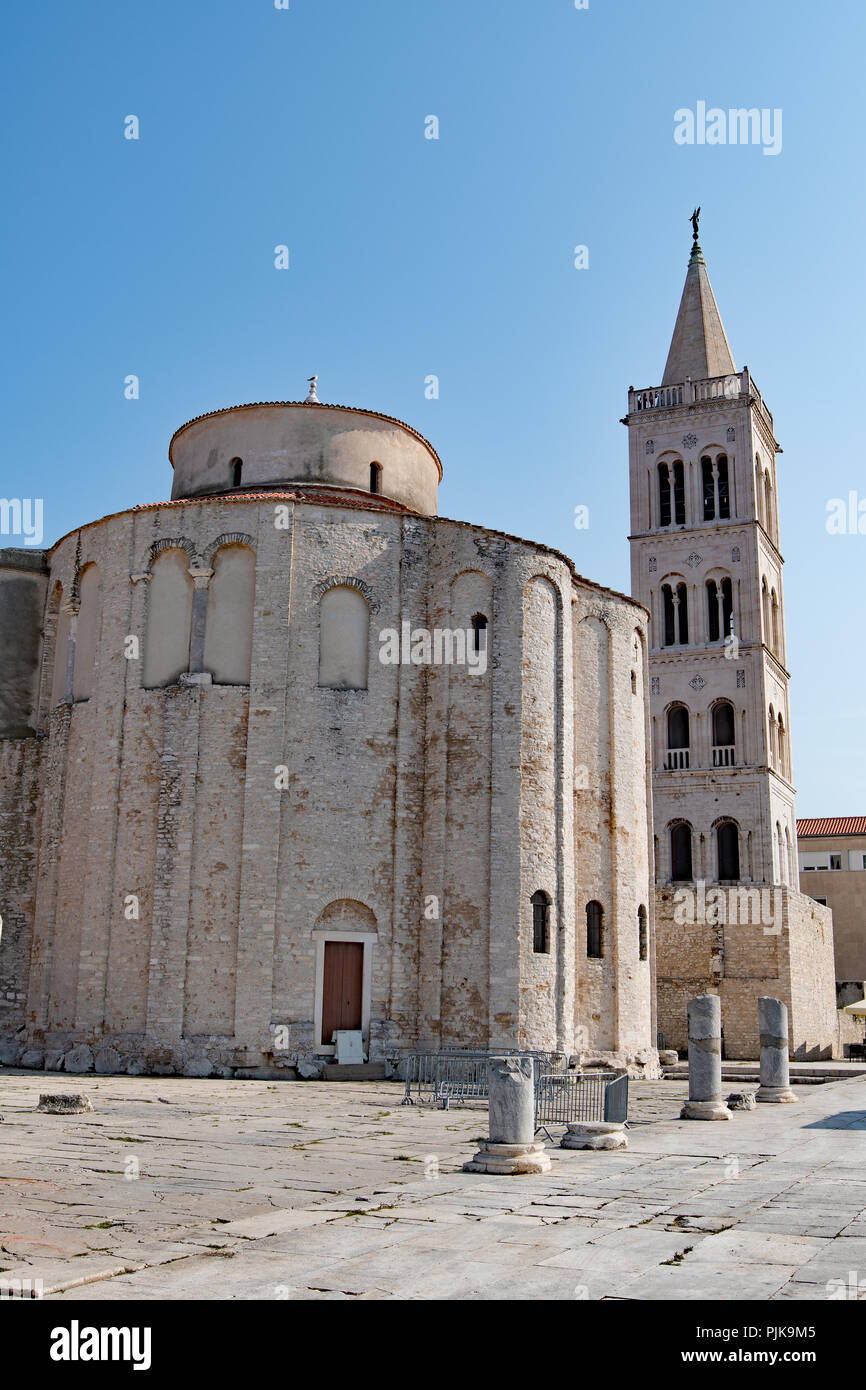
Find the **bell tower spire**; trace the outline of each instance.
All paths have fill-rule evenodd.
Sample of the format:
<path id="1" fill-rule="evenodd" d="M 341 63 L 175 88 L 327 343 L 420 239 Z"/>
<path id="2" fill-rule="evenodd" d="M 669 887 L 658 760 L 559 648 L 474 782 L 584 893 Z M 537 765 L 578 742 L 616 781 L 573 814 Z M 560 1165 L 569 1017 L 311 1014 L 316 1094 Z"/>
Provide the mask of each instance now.
<path id="1" fill-rule="evenodd" d="M 662 380 L 663 385 L 678 382 L 724 375 L 735 372 L 736 368 L 710 281 L 705 260 L 698 236 L 698 226 L 701 208 L 697 207 L 691 216 L 693 240 L 684 287 Z"/>

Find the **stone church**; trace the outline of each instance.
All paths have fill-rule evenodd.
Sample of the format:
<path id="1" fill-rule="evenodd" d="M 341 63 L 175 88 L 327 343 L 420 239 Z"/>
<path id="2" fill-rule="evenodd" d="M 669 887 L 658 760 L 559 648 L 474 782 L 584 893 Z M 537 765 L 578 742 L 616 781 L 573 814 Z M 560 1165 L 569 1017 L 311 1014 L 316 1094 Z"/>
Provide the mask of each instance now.
<path id="1" fill-rule="evenodd" d="M 627 416 L 630 456 L 632 593 L 651 611 L 649 656 L 653 797 L 658 1025 L 665 1046 L 686 1046 L 686 1002 L 701 991 L 720 994 L 726 1056 L 739 1059 L 758 1055 L 757 996 L 773 995 L 788 1005 L 793 1056 L 828 1056 L 838 1047 L 831 913 L 799 892 L 778 500 L 778 454 L 773 418 L 747 367 L 737 372 L 708 275 L 695 217 L 692 251 L 661 386 L 629 391 Z"/>
<path id="2" fill-rule="evenodd" d="M 230 1075 L 308 1075 L 333 1056 L 336 1031 L 361 1031 L 366 1059 L 392 1063 L 413 1046 L 543 1049 L 653 1069 L 656 1059 L 647 607 L 579 576 L 568 558 L 542 545 L 436 516 L 442 465 L 433 447 L 410 426 L 374 411 L 320 403 L 314 382 L 307 400 L 222 408 L 184 424 L 171 439 L 172 500 L 143 504 L 74 529 L 48 550 L 0 551 L 0 1060 L 51 1069 Z"/>

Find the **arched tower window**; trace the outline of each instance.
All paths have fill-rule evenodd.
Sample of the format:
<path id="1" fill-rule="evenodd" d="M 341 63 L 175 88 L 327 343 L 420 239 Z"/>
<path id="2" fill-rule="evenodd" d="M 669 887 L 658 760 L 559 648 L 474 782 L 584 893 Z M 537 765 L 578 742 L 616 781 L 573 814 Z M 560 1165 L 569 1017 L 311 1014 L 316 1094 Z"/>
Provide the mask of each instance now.
<path id="1" fill-rule="evenodd" d="M 778 765 L 780 773 L 784 776 L 790 777 L 788 765 L 788 749 L 786 740 L 785 727 L 781 713 L 779 713 L 777 720 L 778 742 Z"/>
<path id="2" fill-rule="evenodd" d="M 732 580 L 726 576 L 721 582 L 722 604 L 722 631 L 725 638 L 733 632 L 733 597 Z"/>
<path id="3" fill-rule="evenodd" d="M 234 544 L 221 547 L 213 558 L 213 574 L 208 587 L 203 666 L 210 673 L 215 684 L 248 685 L 250 680 L 255 581 L 255 554 L 245 545 Z"/>
<path id="4" fill-rule="evenodd" d="M 593 900 L 586 904 L 586 926 L 587 938 L 586 953 L 588 958 L 595 959 L 600 959 L 604 957 L 604 915 L 603 908 L 600 902 Z"/>
<path id="5" fill-rule="evenodd" d="M 672 826 L 670 833 L 671 865 L 671 877 L 673 881 L 689 881 L 693 878 L 692 865 L 692 827 L 688 823 L 682 822 Z"/>
<path id="6" fill-rule="evenodd" d="M 735 761 L 735 715 L 733 705 L 727 701 L 720 701 L 712 709 L 713 766 L 732 766 Z"/>
<path id="7" fill-rule="evenodd" d="M 776 763 L 776 740 L 777 728 L 774 710 L 771 704 L 769 708 L 768 721 L 769 737 L 768 741 L 769 749 L 769 763 L 770 767 L 775 767 Z"/>
<path id="8" fill-rule="evenodd" d="M 673 464 L 673 484 L 674 518 L 677 525 L 685 525 L 685 490 L 684 467 L 683 462 L 678 460 Z"/>
<path id="9" fill-rule="evenodd" d="M 735 822 L 727 821 L 719 825 L 716 830 L 718 879 L 722 881 L 738 881 L 740 876 L 739 837 L 739 829 Z"/>
<path id="10" fill-rule="evenodd" d="M 706 580 L 707 608 L 708 634 L 709 641 L 714 642 L 718 641 L 720 636 L 720 617 L 718 587 L 715 579 Z"/>
<path id="11" fill-rule="evenodd" d="M 639 956 L 639 961 L 645 961 L 649 959 L 648 940 L 648 929 L 647 910 L 644 905 L 640 905 L 638 909 L 638 934 Z"/>
<path id="12" fill-rule="evenodd" d="M 675 644 L 676 638 L 675 608 L 672 587 L 665 583 L 662 587 L 663 613 L 663 646 L 671 646 Z"/>
<path id="13" fill-rule="evenodd" d="M 769 590 L 765 575 L 762 579 L 761 594 L 763 625 L 763 640 L 766 646 L 770 648 L 771 642 L 771 636 L 770 613 Z"/>
<path id="14" fill-rule="evenodd" d="M 718 501 L 719 519 L 730 519 L 729 466 L 727 456 L 721 454 L 716 461 L 716 466 Z"/>
<path id="15" fill-rule="evenodd" d="M 690 761 L 690 740 L 689 713 L 684 705 L 676 705 L 667 712 L 667 742 L 668 746 L 666 764 L 669 769 L 688 769 Z"/>
<path id="16" fill-rule="evenodd" d="M 94 689 L 95 667 L 102 622 L 102 600 L 101 579 L 98 566 L 94 562 L 83 569 L 79 582 L 80 606 L 76 626 L 73 681 L 73 701 L 78 702 L 89 699 Z"/>
<path id="17" fill-rule="evenodd" d="M 367 602 L 357 588 L 340 584 L 325 591 L 319 604 L 320 637 L 318 686 L 339 689 L 368 689 L 369 611 Z"/>
<path id="18" fill-rule="evenodd" d="M 382 466 L 376 462 L 371 462 L 370 467 L 370 492 L 373 494 L 381 494 L 382 472 Z"/>
<path id="19" fill-rule="evenodd" d="M 532 894 L 531 899 L 533 927 L 533 952 L 537 954 L 550 954 L 550 899 L 544 891 L 538 890 Z"/>
<path id="20" fill-rule="evenodd" d="M 487 635 L 488 621 L 485 615 L 477 613 L 471 619 L 473 649 L 476 653 L 487 650 Z"/>
<path id="21" fill-rule="evenodd" d="M 689 641 L 688 618 L 688 598 L 687 587 L 685 583 L 679 583 L 677 589 L 678 640 L 681 645 L 686 645 Z"/>
<path id="22" fill-rule="evenodd" d="M 659 512 L 659 526 L 664 527 L 670 526 L 672 517 L 671 504 L 671 490 L 669 466 L 664 462 L 660 462 L 658 466 Z"/>
<path id="23" fill-rule="evenodd" d="M 242 481 L 243 461 L 237 457 L 231 461 L 232 487 L 236 488 L 240 486 Z"/>
<path id="24" fill-rule="evenodd" d="M 160 688 L 177 682 L 179 675 L 189 669 L 189 654 L 193 584 L 189 571 L 190 560 L 186 550 L 172 546 L 159 553 L 153 563 L 147 596 L 148 614 L 144 662 L 143 683 L 146 688 Z"/>
<path id="25" fill-rule="evenodd" d="M 763 522 L 763 472 L 759 454 L 756 453 L 755 460 L 755 510 L 756 516 L 759 522 Z"/>
<path id="26" fill-rule="evenodd" d="M 771 606 L 771 615 L 772 649 L 775 654 L 779 656 L 779 607 L 777 594 L 774 587 L 771 592 L 770 600 Z"/>
<path id="27" fill-rule="evenodd" d="M 704 521 L 715 519 L 716 512 L 715 503 L 715 484 L 712 461 L 709 457 L 705 456 L 701 459 L 703 503 L 703 517 Z"/>

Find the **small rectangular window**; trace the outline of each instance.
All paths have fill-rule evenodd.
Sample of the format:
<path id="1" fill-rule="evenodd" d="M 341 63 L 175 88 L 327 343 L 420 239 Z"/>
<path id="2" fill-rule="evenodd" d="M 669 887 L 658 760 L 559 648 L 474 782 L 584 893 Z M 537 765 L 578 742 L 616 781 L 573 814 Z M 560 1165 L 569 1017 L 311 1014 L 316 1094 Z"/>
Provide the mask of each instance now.
<path id="1" fill-rule="evenodd" d="M 841 870 L 841 854 L 830 854 L 830 870 Z"/>

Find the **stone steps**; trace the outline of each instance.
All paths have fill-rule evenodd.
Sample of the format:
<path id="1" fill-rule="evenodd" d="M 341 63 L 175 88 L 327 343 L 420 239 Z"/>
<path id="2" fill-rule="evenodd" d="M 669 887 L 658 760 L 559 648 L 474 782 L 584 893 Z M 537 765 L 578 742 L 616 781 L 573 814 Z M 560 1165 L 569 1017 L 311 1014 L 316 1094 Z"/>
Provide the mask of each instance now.
<path id="1" fill-rule="evenodd" d="M 806 1064 L 790 1063 L 790 1084 L 819 1084 L 866 1075 L 866 1065 L 856 1064 L 824 1065 L 820 1067 L 813 1067 Z M 722 1081 L 759 1081 L 759 1063 L 722 1063 Z M 664 1068 L 664 1079 L 688 1080 L 688 1064 L 682 1061 L 675 1066 Z"/>

